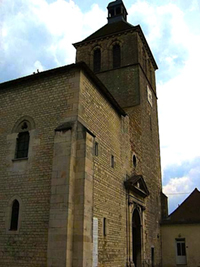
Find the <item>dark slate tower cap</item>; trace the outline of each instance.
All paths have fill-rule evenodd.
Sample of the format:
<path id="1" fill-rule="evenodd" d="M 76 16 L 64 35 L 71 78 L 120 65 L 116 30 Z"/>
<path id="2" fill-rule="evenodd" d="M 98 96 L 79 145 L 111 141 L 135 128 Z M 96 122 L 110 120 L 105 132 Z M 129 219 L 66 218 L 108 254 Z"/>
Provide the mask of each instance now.
<path id="1" fill-rule="evenodd" d="M 108 24 L 115 22 L 122 21 L 127 21 L 127 16 L 128 14 L 126 9 L 124 5 L 122 0 L 117 0 L 109 3 L 107 8 L 108 10 Z"/>

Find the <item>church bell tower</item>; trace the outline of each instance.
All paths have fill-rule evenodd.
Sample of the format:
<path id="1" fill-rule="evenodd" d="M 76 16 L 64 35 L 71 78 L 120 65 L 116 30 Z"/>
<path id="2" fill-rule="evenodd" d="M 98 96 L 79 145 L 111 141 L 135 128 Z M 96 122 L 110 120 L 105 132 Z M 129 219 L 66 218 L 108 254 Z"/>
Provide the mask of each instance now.
<path id="1" fill-rule="evenodd" d="M 109 24 L 115 22 L 121 21 L 125 21 L 126 23 L 127 19 L 127 14 L 128 14 L 124 5 L 122 1 L 121 0 L 117 0 L 117 1 L 109 3 L 108 8 L 107 6 L 108 12 L 108 22 Z"/>
<path id="2" fill-rule="evenodd" d="M 160 202 L 161 186 L 161 177 L 160 158 L 159 137 L 157 107 L 157 98 L 155 76 L 155 72 L 158 68 L 155 60 L 140 26 L 139 25 L 133 26 L 127 22 L 127 10 L 122 0 L 117 0 L 108 4 L 108 23 L 101 28 L 82 41 L 75 44 L 76 52 L 76 62 L 84 61 L 108 89 L 114 98 L 125 111 L 129 118 L 130 143 L 131 147 L 130 156 L 130 170 L 127 170 L 127 180 L 125 183 L 128 199 L 128 213 L 130 228 L 127 235 L 129 240 L 127 260 L 127 265 L 133 266 L 133 261 L 136 267 L 145 266 L 161 266 L 161 247 L 160 232 L 161 206 Z M 133 187 L 133 183 L 138 184 L 138 192 Z M 143 187 L 144 194 L 139 194 Z M 135 238 L 135 234 L 140 237 Z M 139 250 L 137 247 L 139 242 Z"/>

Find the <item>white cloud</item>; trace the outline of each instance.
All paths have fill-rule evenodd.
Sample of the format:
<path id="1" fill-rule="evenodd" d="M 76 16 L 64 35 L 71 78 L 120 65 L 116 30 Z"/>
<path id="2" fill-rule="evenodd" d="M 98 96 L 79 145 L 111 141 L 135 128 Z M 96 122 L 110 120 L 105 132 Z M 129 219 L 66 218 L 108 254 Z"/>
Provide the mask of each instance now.
<path id="1" fill-rule="evenodd" d="M 83 26 L 84 24 L 83 32 L 83 36 L 84 38 L 88 36 L 98 29 L 103 26 L 107 23 L 107 21 L 106 16 L 107 18 L 107 13 L 105 10 L 101 10 L 98 5 L 99 4 L 93 4 L 91 8 L 88 12 L 84 14 L 83 19 Z"/>
<path id="2" fill-rule="evenodd" d="M 180 166 L 179 169 L 184 169 L 184 165 L 187 164 L 189 169 L 189 171 L 182 177 L 171 177 L 167 183 L 167 184 L 163 186 L 163 192 L 168 196 L 169 206 L 169 210 L 170 214 L 175 208 L 177 208 L 178 204 L 181 204 L 186 197 L 196 188 L 200 188 L 200 182 L 199 178 L 200 176 L 200 172 L 199 159 L 195 161 L 185 162 L 184 161 L 182 168 Z M 170 169 L 172 166 L 168 168 L 170 172 Z"/>
<path id="3" fill-rule="evenodd" d="M 146 29 L 146 37 L 152 46 L 158 49 L 162 49 L 165 44 L 164 42 L 161 47 L 159 42 L 166 38 L 170 38 L 170 42 L 182 44 L 183 37 L 185 39 L 185 34 L 187 30 L 187 26 L 184 21 L 184 15 L 182 10 L 176 5 L 171 3 L 154 5 L 150 2 L 144 1 L 138 1 L 132 5 L 129 11 L 130 18 L 134 21 L 141 23 Z"/>
<path id="4" fill-rule="evenodd" d="M 33 15 L 38 22 L 44 24 L 46 27 L 49 33 L 55 37 L 60 37 L 66 35 L 70 36 L 70 39 L 72 39 L 78 35 L 79 37 L 80 35 L 80 31 L 81 27 L 80 26 L 83 19 L 83 15 L 81 11 L 77 5 L 72 1 L 67 2 L 67 1 L 62 0 L 58 0 L 54 2 L 49 4 L 44 0 L 41 0 L 37 1 L 33 0 L 31 1 L 30 10 L 31 10 Z"/>
<path id="5" fill-rule="evenodd" d="M 4 17 L 1 36 L 2 36 L 2 46 L 3 52 L 1 55 L 1 73 L 6 72 L 4 79 L 15 78 L 14 73 L 17 76 L 27 75 L 35 71 L 35 62 L 40 61 L 44 69 L 51 68 L 66 64 L 69 64 L 75 61 L 75 50 L 71 43 L 73 43 L 81 40 L 102 26 L 106 23 L 106 13 L 100 9 L 97 4 L 93 4 L 89 11 L 84 14 L 76 4 L 71 0 L 67 1 L 63 0 L 58 0 L 48 3 L 48 0 L 15 0 L 17 1 L 8 0 L 3 3 L 3 9 L 1 9 L 0 14 L 4 13 Z M 18 55 L 19 55 L 18 59 L 14 61 L 12 60 Z"/>
<path id="6" fill-rule="evenodd" d="M 181 193 L 189 192 L 191 191 L 191 187 L 192 183 L 190 178 L 188 177 L 183 177 L 179 178 L 175 177 L 177 178 L 171 178 L 168 184 L 163 187 L 163 192 L 167 195 Z"/>
<path id="7" fill-rule="evenodd" d="M 194 44 L 188 48 L 188 59 L 184 62 L 183 66 L 178 75 L 165 83 L 158 84 L 159 110 L 161 139 L 162 163 L 164 168 L 167 164 L 178 163 L 184 160 L 194 158 L 200 156 L 199 142 L 200 130 L 199 118 L 200 110 L 199 102 L 200 96 L 200 92 L 198 63 L 200 60 L 200 56 L 196 52 L 197 47 L 200 46 L 200 37 L 194 36 L 190 36 L 191 40 Z M 170 64 L 174 64 L 173 60 Z"/>

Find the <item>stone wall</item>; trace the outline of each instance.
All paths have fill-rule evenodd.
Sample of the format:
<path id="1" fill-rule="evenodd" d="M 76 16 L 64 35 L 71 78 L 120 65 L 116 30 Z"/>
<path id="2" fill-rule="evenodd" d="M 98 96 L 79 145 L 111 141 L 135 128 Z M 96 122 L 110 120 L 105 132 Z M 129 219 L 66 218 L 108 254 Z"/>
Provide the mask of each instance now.
<path id="1" fill-rule="evenodd" d="M 74 70 L 70 70 L 51 75 L 36 74 L 29 78 L 22 81 L 1 85 L 0 94 L 0 104 L 1 108 L 0 121 L 1 128 L 0 143 L 1 148 L 0 153 L 1 164 L 0 173 L 0 266 L 47 266 L 47 251 L 50 201 L 51 191 L 52 166 L 55 129 L 60 123 L 77 115 L 79 82 L 79 74 Z M 30 142 L 28 159 L 15 159 L 15 153 L 17 133 L 12 131 L 17 122 L 31 118 L 34 123 L 33 129 L 30 130 Z M 18 199 L 20 203 L 20 223 L 18 231 L 9 231 L 10 225 L 11 207 L 13 199 Z M 62 195 L 58 199 L 55 195 L 55 202 L 61 201 Z"/>
<path id="2" fill-rule="evenodd" d="M 126 193 L 124 187 L 124 183 L 129 167 L 129 155 L 130 147 L 128 135 L 128 117 L 122 117 L 114 111 L 111 106 L 95 88 L 91 81 L 87 79 L 82 75 L 81 78 L 81 87 L 79 117 L 79 121 L 83 120 L 87 127 L 95 136 L 95 142 L 98 142 L 98 155 L 94 156 L 94 196 L 93 216 L 98 219 L 98 241 L 98 256 L 99 266 L 125 266 L 126 260 Z M 114 167 L 111 166 L 111 156 L 114 155 Z M 106 222 L 106 233 L 103 231 L 105 220 Z"/>

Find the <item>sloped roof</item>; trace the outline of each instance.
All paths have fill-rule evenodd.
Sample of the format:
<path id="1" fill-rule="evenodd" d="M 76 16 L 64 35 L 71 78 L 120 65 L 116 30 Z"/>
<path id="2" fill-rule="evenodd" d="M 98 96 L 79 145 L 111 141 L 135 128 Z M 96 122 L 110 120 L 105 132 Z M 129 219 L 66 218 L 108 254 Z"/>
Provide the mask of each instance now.
<path id="1" fill-rule="evenodd" d="M 107 24 L 105 25 L 95 32 L 82 41 L 77 43 L 73 44 L 75 47 L 82 43 L 84 43 L 90 41 L 94 39 L 97 39 L 102 37 L 106 37 L 108 35 L 117 33 L 128 30 L 132 29 L 136 29 L 134 28 L 136 27 L 124 21 L 118 21 L 118 22 Z"/>
<path id="2" fill-rule="evenodd" d="M 200 223 L 200 193 L 198 189 L 196 187 L 195 190 L 184 200 L 180 206 L 165 219 L 162 223 L 165 224 L 181 224 L 196 223 Z"/>
<path id="3" fill-rule="evenodd" d="M 115 0 L 117 1 L 113 1 L 108 4 L 108 7 L 116 6 L 116 4 L 123 4 L 124 5 L 122 0 Z"/>

